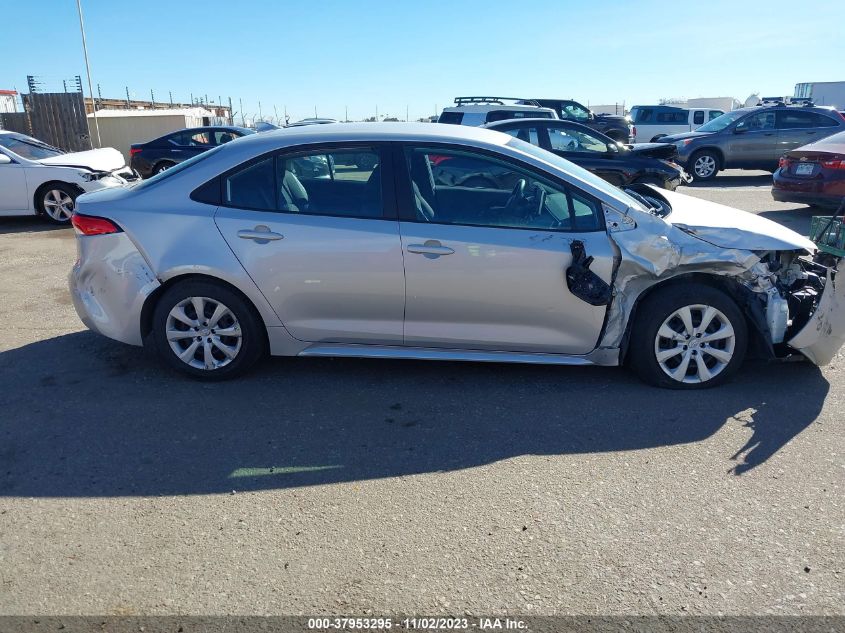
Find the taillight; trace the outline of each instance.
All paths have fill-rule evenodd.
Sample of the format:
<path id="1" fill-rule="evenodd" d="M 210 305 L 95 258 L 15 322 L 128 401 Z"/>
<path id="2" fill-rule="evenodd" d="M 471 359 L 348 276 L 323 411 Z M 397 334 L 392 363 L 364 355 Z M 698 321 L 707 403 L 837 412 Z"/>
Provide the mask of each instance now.
<path id="1" fill-rule="evenodd" d="M 121 232 L 121 229 L 111 221 L 105 218 L 83 215 L 74 213 L 71 219 L 71 223 L 79 234 L 89 236 L 111 234 Z"/>
<path id="2" fill-rule="evenodd" d="M 637 130 L 635 125 L 634 127 L 632 124 L 631 129 L 632 127 L 632 133 L 631 131 L 632 138 L 636 139 L 637 134 Z"/>
<path id="3" fill-rule="evenodd" d="M 130 148 L 130 157 L 141 152 L 143 150 L 140 148 Z"/>
<path id="4" fill-rule="evenodd" d="M 845 160 L 840 159 L 838 160 L 833 160 L 823 161 L 821 164 L 823 168 L 833 169 L 837 169 L 845 170 Z"/>
<path id="5" fill-rule="evenodd" d="M 779 160 L 778 166 L 780 169 L 784 169 L 788 168 L 789 164 L 789 160 L 785 157 L 781 157 Z"/>

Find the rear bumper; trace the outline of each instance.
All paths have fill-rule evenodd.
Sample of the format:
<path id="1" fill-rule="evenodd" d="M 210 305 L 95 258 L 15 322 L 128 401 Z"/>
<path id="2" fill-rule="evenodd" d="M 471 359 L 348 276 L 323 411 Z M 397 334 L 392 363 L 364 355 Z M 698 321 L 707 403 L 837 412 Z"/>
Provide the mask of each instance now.
<path id="1" fill-rule="evenodd" d="M 830 269 L 825 287 L 815 311 L 807 324 L 793 337 L 788 341 L 788 345 L 801 353 L 818 366 L 829 364 L 845 343 L 845 259 L 841 259 L 835 270 Z"/>
<path id="2" fill-rule="evenodd" d="M 160 284 L 142 256 L 125 233 L 91 236 L 77 236 L 78 259 L 69 275 L 69 285 L 73 304 L 82 322 L 90 329 L 110 338 L 126 343 L 139 346 L 143 344 L 141 333 L 141 313 L 145 300 Z"/>
<path id="3" fill-rule="evenodd" d="M 781 170 L 774 172 L 772 193 L 773 199 L 780 202 L 794 202 L 812 205 L 837 207 L 845 197 L 845 180 L 839 180 L 831 181 L 818 178 L 801 178 L 783 174 Z"/>

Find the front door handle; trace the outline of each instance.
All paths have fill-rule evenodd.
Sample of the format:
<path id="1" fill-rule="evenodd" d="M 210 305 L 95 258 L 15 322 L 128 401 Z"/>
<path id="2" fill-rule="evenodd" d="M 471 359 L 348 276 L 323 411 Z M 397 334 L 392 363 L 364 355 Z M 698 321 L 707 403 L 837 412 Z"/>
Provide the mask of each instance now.
<path id="1" fill-rule="evenodd" d="M 422 244 L 409 244 L 407 248 L 409 253 L 422 254 L 428 258 L 435 258 L 446 255 L 453 254 L 455 251 L 451 248 L 443 245 L 437 240 L 428 240 Z"/>
<path id="2" fill-rule="evenodd" d="M 280 240 L 284 238 L 284 235 L 271 231 L 266 225 L 259 225 L 252 229 L 239 230 L 237 234 L 239 238 L 253 240 L 259 243 L 270 241 Z"/>

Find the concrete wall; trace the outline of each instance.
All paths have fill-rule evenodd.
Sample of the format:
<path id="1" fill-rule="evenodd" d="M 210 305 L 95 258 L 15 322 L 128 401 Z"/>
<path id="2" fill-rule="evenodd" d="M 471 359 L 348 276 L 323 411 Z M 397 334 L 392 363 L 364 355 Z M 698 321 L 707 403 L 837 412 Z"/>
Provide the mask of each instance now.
<path id="1" fill-rule="evenodd" d="M 129 111 L 125 116 L 109 113 L 97 118 L 99 126 L 102 146 L 115 148 L 122 153 L 129 165 L 129 151 L 131 143 L 142 143 L 174 131 L 188 127 L 194 127 L 203 125 L 202 118 L 183 114 L 161 114 L 138 116 Z M 96 140 L 96 133 L 94 127 L 93 114 L 88 114 L 88 120 L 92 138 Z"/>

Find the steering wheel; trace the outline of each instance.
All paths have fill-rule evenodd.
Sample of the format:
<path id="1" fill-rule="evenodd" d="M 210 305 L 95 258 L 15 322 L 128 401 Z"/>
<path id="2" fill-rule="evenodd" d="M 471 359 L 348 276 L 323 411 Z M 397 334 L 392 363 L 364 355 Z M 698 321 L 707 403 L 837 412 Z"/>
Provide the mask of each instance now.
<path id="1" fill-rule="evenodd" d="M 519 179 L 516 183 L 505 205 L 504 209 L 507 211 L 511 211 L 519 202 L 525 198 L 525 189 L 527 184 L 525 179 Z"/>

